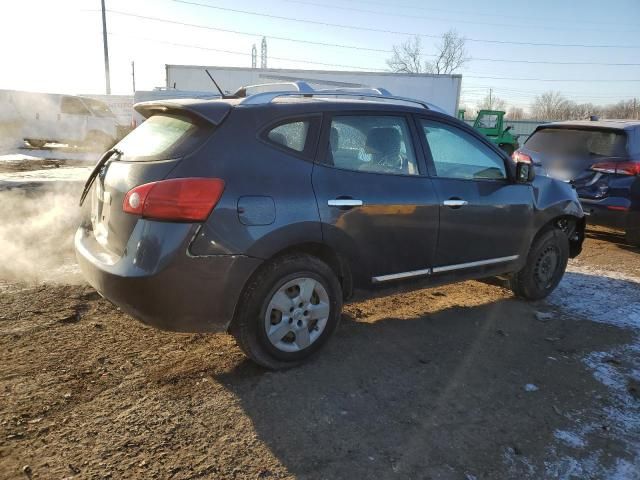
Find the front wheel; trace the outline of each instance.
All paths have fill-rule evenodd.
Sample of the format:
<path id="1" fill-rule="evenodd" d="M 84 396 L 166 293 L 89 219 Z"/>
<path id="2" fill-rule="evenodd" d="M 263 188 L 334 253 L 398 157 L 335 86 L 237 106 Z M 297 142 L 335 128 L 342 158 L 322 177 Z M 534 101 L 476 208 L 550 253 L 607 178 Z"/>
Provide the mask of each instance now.
<path id="1" fill-rule="evenodd" d="M 231 326 L 230 331 L 245 354 L 257 363 L 272 370 L 293 367 L 314 353 L 326 342 L 338 325 L 342 308 L 342 290 L 336 275 L 327 264 L 315 257 L 303 254 L 295 254 L 279 258 L 266 265 L 251 279 L 241 300 L 236 318 Z"/>
<path id="2" fill-rule="evenodd" d="M 511 288 L 518 297 L 529 300 L 540 300 L 546 297 L 557 287 L 565 272 L 569 256 L 569 242 L 567 236 L 560 229 L 548 229 L 540 234 L 534 241 L 527 258 L 527 262 L 523 269 L 513 275 L 510 281 Z"/>

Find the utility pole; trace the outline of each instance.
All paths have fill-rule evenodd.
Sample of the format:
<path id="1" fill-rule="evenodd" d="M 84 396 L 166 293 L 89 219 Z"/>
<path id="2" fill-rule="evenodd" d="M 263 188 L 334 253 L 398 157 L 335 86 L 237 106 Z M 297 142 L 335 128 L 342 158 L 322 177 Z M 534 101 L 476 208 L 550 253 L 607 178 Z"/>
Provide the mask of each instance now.
<path id="1" fill-rule="evenodd" d="M 266 37 L 262 37 L 261 48 L 261 69 L 266 69 L 267 67 L 267 42 Z"/>
<path id="2" fill-rule="evenodd" d="M 491 110 L 493 109 L 492 96 L 492 88 L 490 88 L 489 91 L 489 110 Z"/>
<path id="3" fill-rule="evenodd" d="M 109 60 L 108 49 L 107 32 L 106 19 L 105 0 L 101 0 L 102 14 L 103 39 L 104 51 L 105 76 L 106 94 L 111 94 L 110 77 Z"/>
<path id="4" fill-rule="evenodd" d="M 131 62 L 132 74 L 132 84 L 133 92 L 135 95 L 136 90 L 135 75 L 135 61 L 133 61 Z"/>
<path id="5" fill-rule="evenodd" d="M 251 68 L 253 69 L 257 68 L 257 49 L 255 44 L 253 44 L 251 54 Z"/>

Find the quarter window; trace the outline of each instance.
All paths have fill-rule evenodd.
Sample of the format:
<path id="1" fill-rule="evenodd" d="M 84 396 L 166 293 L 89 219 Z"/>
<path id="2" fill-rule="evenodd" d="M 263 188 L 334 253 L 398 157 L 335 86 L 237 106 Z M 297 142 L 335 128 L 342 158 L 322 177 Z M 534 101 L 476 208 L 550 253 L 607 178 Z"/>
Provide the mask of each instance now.
<path id="1" fill-rule="evenodd" d="M 333 118 L 331 125 L 327 163 L 336 167 L 350 170 L 405 175 L 415 175 L 419 174 L 416 158 L 413 149 L 409 129 L 405 118 L 394 116 L 338 116 Z"/>
<path id="2" fill-rule="evenodd" d="M 431 153 L 436 172 L 439 177 L 465 179 L 507 179 L 506 171 L 504 162 L 500 156 L 469 134 L 459 129 L 447 125 L 425 120 L 421 120 L 422 128 Z"/>
<path id="3" fill-rule="evenodd" d="M 267 136 L 270 141 L 276 144 L 289 148 L 298 152 L 304 151 L 309 127 L 309 121 L 305 120 L 306 121 L 298 121 L 282 124 L 270 130 Z"/>

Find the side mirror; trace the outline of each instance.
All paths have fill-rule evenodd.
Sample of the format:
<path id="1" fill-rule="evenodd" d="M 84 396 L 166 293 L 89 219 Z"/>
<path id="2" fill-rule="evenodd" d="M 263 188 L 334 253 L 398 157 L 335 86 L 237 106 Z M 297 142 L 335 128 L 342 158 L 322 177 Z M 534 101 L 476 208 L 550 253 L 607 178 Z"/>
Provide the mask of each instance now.
<path id="1" fill-rule="evenodd" d="M 514 127 L 510 125 L 506 127 L 504 131 L 504 133 L 505 133 L 509 131 Z"/>
<path id="2" fill-rule="evenodd" d="M 533 164 L 529 163 L 521 162 L 516 162 L 516 182 L 523 184 L 530 183 L 534 180 L 535 176 L 535 170 Z"/>

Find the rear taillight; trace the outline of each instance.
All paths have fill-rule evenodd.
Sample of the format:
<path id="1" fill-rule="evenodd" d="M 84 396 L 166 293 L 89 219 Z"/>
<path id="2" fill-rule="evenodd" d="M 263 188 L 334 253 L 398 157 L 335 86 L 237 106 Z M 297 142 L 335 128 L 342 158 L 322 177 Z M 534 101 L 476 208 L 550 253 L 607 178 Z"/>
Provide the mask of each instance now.
<path id="1" fill-rule="evenodd" d="M 516 151 L 512 154 L 512 158 L 514 162 L 519 163 L 517 162 L 528 163 L 532 163 L 532 158 L 528 155 L 524 153 L 519 151 Z"/>
<path id="2" fill-rule="evenodd" d="M 591 166 L 591 170 L 598 172 L 604 173 L 626 175 L 633 176 L 640 175 L 640 162 L 628 161 L 623 161 L 619 162 L 600 162 L 595 164 Z"/>
<path id="3" fill-rule="evenodd" d="M 145 218 L 174 221 L 204 221 L 216 205 L 222 195 L 225 185 L 223 180 L 215 178 L 177 178 L 144 184 L 134 188 L 125 195 L 123 202 L 123 211 L 130 214 L 139 215 Z"/>

